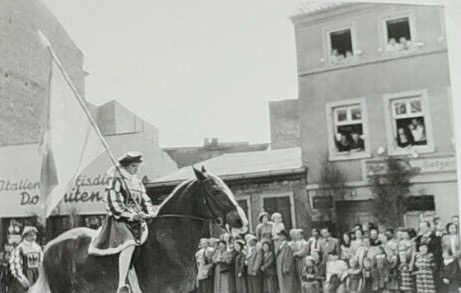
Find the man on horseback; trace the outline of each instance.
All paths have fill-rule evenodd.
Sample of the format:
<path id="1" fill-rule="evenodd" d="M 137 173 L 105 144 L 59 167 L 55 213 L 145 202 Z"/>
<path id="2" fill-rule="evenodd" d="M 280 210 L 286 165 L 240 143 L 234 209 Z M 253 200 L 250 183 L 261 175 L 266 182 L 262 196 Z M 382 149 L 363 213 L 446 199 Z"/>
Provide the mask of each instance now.
<path id="1" fill-rule="evenodd" d="M 151 217 L 155 217 L 155 213 L 150 198 L 146 195 L 146 190 L 140 179 L 136 176 L 139 166 L 142 162 L 142 154 L 135 152 L 128 152 L 119 159 L 119 166 L 115 166 L 110 169 L 108 173 L 111 177 L 106 188 L 107 204 L 107 208 L 108 216 L 104 221 L 99 234 L 93 240 L 89 248 L 89 254 L 100 256 L 110 255 L 119 253 L 119 280 L 117 293 L 128 293 L 131 291 L 126 282 L 134 250 L 137 246 L 141 245 L 146 241 L 148 232 L 147 225 L 145 219 Z M 140 292 L 139 285 L 133 268 L 134 281 L 130 284 L 135 290 Z"/>

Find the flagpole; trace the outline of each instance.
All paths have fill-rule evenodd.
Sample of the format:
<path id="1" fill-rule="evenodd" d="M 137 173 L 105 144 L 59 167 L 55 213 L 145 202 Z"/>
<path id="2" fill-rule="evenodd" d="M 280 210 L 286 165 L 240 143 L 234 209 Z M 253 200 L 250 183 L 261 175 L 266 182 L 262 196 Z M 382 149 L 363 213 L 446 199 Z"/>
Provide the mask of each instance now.
<path id="1" fill-rule="evenodd" d="M 52 48 L 51 44 L 43 33 L 39 29 L 38 34 L 42 43 L 44 47 L 46 47 L 52 58 L 52 61 L 54 61 L 61 72 L 83 110 L 90 122 L 107 153 L 115 168 L 121 177 L 123 186 L 139 211 L 142 211 L 142 209 L 138 202 L 134 199 L 130 191 L 127 186 L 123 175 L 118 164 L 118 162 L 110 150 L 109 146 L 106 141 L 99 129 L 83 99 L 76 88 L 68 75 L 64 69 L 59 59 Z M 50 104 L 49 100 L 47 104 Z"/>

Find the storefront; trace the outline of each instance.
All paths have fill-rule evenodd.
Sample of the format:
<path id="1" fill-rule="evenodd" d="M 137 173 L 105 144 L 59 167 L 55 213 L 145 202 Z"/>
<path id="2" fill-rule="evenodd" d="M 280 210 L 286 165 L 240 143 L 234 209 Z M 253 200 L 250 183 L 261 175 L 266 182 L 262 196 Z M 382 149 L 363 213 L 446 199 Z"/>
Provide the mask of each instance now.
<path id="1" fill-rule="evenodd" d="M 434 217 L 438 217 L 445 223 L 451 220 L 453 216 L 458 215 L 458 193 L 456 173 L 456 157 L 452 154 L 438 154 L 408 159 L 409 165 L 417 170 L 418 174 L 411 179 L 410 193 L 406 201 L 406 211 L 404 215 L 403 222 L 406 227 L 417 228 L 420 221 L 425 220 L 432 221 Z M 357 223 L 379 222 L 373 212 L 376 206 L 369 182 L 369 178 L 376 175 L 386 174 L 386 165 L 383 159 L 375 159 L 362 161 L 362 170 L 363 180 L 347 183 L 344 198 L 331 204 L 323 209 L 317 207 L 315 203 L 320 196 L 321 192 L 318 185 L 308 185 L 308 194 L 314 210 L 313 217 L 315 221 L 332 221 L 339 230 L 345 230 Z M 321 212 L 330 209 L 335 218 L 325 219 Z"/>
<path id="2" fill-rule="evenodd" d="M 0 251 L 5 248 L 5 244 L 10 245 L 20 240 L 20 234 L 24 225 L 43 226 L 38 220 L 43 214 L 44 209 L 40 192 L 40 174 L 41 158 L 38 151 L 38 145 L 34 144 L 5 146 L 0 148 L 0 160 L 3 166 L 0 170 Z M 48 240 L 73 227 L 84 226 L 96 229 L 101 223 L 102 217 L 105 213 L 105 186 L 109 179 L 106 173 L 111 164 L 107 156 L 103 154 L 71 182 L 62 201 L 47 220 L 46 225 L 46 232 L 42 231 L 39 236 Z M 144 154 L 144 161 L 138 175 L 145 182 L 176 170 L 176 164 L 157 146 L 150 141 L 142 138 L 138 133 L 106 137 L 108 142 L 116 157 L 129 150 L 138 150 Z"/>

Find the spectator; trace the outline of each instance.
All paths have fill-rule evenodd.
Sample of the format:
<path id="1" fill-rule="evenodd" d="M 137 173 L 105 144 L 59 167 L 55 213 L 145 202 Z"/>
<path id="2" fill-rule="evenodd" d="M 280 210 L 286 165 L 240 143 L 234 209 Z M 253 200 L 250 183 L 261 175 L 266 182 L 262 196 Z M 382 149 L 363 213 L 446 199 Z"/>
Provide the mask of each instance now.
<path id="1" fill-rule="evenodd" d="M 264 290 L 265 293 L 277 293 L 278 289 L 277 272 L 274 253 L 272 251 L 271 242 L 265 238 L 262 242 L 262 247 L 264 254 L 263 258 L 263 262 L 261 268 L 263 278 Z"/>
<path id="2" fill-rule="evenodd" d="M 272 233 L 272 237 L 274 245 L 274 250 L 275 254 L 277 254 L 281 242 L 279 238 L 279 233 L 285 229 L 283 222 L 282 217 L 280 213 L 273 213 L 271 217 L 272 222 L 273 220 Z"/>
<path id="3" fill-rule="evenodd" d="M 338 152 L 348 152 L 350 151 L 351 139 L 350 139 L 348 134 L 341 132 L 336 135 L 336 145 Z"/>
<path id="4" fill-rule="evenodd" d="M 331 236 L 331 234 L 329 228 L 325 227 L 326 228 L 322 228 L 321 232 L 322 238 L 320 242 L 320 250 L 322 257 L 323 260 L 326 264 L 327 258 L 327 256 L 332 253 L 331 252 L 335 251 L 336 255 L 340 256 L 340 245 L 339 240 Z"/>
<path id="5" fill-rule="evenodd" d="M 397 250 L 389 249 L 387 252 L 386 250 L 388 269 L 387 283 L 386 286 L 387 292 L 392 293 L 398 293 L 400 288 L 399 283 L 400 274 L 399 273 L 399 266 L 398 268 L 399 261 L 398 257 L 396 253 Z"/>
<path id="6" fill-rule="evenodd" d="M 442 241 L 442 250 L 445 255 L 444 259 L 445 267 L 448 262 L 452 261 L 456 263 L 455 265 L 452 265 L 450 269 L 451 271 L 456 270 L 456 265 L 461 270 L 461 243 L 457 224 L 452 223 L 448 223 L 446 226 L 447 235 L 443 236 Z"/>
<path id="7" fill-rule="evenodd" d="M 353 253 L 351 246 L 351 240 L 350 233 L 348 232 L 344 232 L 342 236 L 340 248 L 341 253 L 340 258 L 348 262 L 348 261 L 351 257 L 352 259 Z"/>
<path id="8" fill-rule="evenodd" d="M 361 292 L 362 284 L 362 270 L 359 265 L 359 264 L 355 258 L 351 258 L 350 260 L 349 258 L 349 268 L 347 272 L 346 287 L 347 292 L 350 293 L 357 293 Z"/>
<path id="9" fill-rule="evenodd" d="M 413 44 L 410 40 L 406 40 L 408 39 L 404 37 L 400 37 L 399 41 L 401 49 L 402 50 L 409 50 L 413 49 Z"/>
<path id="10" fill-rule="evenodd" d="M 327 292 L 345 292 L 345 280 L 347 276 L 348 264 L 343 260 L 339 259 L 339 256 L 335 250 L 333 250 L 327 255 L 328 259 L 326 265 L 326 280 L 324 286 Z"/>
<path id="11" fill-rule="evenodd" d="M 401 148 L 407 148 L 412 146 L 413 144 L 413 137 L 411 132 L 409 128 L 405 127 L 399 127 L 397 130 L 397 146 Z"/>
<path id="12" fill-rule="evenodd" d="M 264 238 L 271 240 L 272 238 L 272 229 L 273 223 L 269 221 L 270 217 L 268 213 L 266 212 L 262 212 L 258 217 L 260 224 L 259 223 L 256 229 L 256 235 L 258 239 L 258 240 L 262 240 Z"/>
<path id="13" fill-rule="evenodd" d="M 214 250 L 209 245 L 208 239 L 201 239 L 200 241 L 199 250 L 195 256 L 197 264 L 198 270 L 197 276 L 198 288 L 198 293 L 213 293 L 213 280 L 210 275 L 210 271 L 213 267 L 212 258 Z"/>
<path id="14" fill-rule="evenodd" d="M 360 247 L 363 246 L 363 233 L 360 226 L 360 229 L 354 229 L 354 231 L 355 239 L 351 241 L 351 251 L 352 255 L 355 255 Z"/>
<path id="15" fill-rule="evenodd" d="M 313 230 L 312 228 L 312 236 L 309 238 L 308 243 L 308 255 L 309 255 L 313 252 L 311 251 L 317 250 L 318 252 L 319 248 L 320 232 L 318 228 L 314 228 Z"/>
<path id="16" fill-rule="evenodd" d="M 365 147 L 364 145 L 364 141 L 360 136 L 360 134 L 356 132 L 352 132 L 351 134 L 351 138 L 350 147 L 351 152 L 358 152 L 363 151 Z"/>
<path id="17" fill-rule="evenodd" d="M 43 257 L 43 253 L 41 248 L 36 242 L 38 231 L 34 226 L 25 226 L 22 233 L 22 241 L 15 249 L 10 259 L 10 267 L 14 280 L 12 284 L 12 292 L 25 292 L 37 281 Z"/>
<path id="18" fill-rule="evenodd" d="M 372 228 L 371 230 L 370 228 L 370 240 L 371 246 L 380 246 L 382 244 L 378 237 L 379 235 L 378 230 L 376 228 Z"/>
<path id="19" fill-rule="evenodd" d="M 296 274 L 300 280 L 301 280 L 305 257 L 308 255 L 308 250 L 307 241 L 303 239 L 303 230 L 301 229 L 292 229 L 291 234 L 292 241 L 291 242 L 291 247 L 293 251 L 293 256 L 295 265 L 296 273 Z"/>
<path id="20" fill-rule="evenodd" d="M 299 279 L 296 275 L 293 258 L 293 252 L 291 248 L 288 244 L 288 234 L 285 230 L 281 230 L 278 235 L 280 240 L 279 254 L 278 252 L 276 261 L 277 269 L 277 274 L 279 285 L 280 293 L 294 293 L 299 292 L 300 288 L 300 284 Z"/>
<path id="21" fill-rule="evenodd" d="M 388 43 L 386 49 L 387 52 L 397 52 L 402 50 L 402 49 L 401 45 L 397 42 L 395 38 L 389 38 Z"/>
<path id="22" fill-rule="evenodd" d="M 232 283 L 229 267 L 232 263 L 232 260 L 226 256 L 227 248 L 227 244 L 225 240 L 221 240 L 219 244 L 219 249 L 215 253 L 213 257 L 213 263 L 215 264 L 214 283 L 214 292 L 223 292 L 228 293 L 232 291 L 230 291 L 231 281 Z"/>
<path id="23" fill-rule="evenodd" d="M 248 292 L 253 293 L 263 293 L 263 283 L 261 271 L 261 267 L 263 262 L 263 252 L 261 248 L 257 246 L 257 239 L 254 235 L 248 234 L 245 237 L 247 245 L 246 258 L 247 271 L 248 277 Z"/>
<path id="24" fill-rule="evenodd" d="M 411 124 L 409 126 L 413 139 L 414 143 L 414 145 L 425 145 L 426 143 L 426 135 L 425 128 L 421 120 L 415 118 L 411 120 Z"/>
<path id="25" fill-rule="evenodd" d="M 417 270 L 415 271 L 416 277 L 416 283 L 417 293 L 429 293 L 442 292 L 439 290 L 436 291 L 436 287 L 434 279 L 433 270 L 435 265 L 433 255 L 429 252 L 427 243 L 421 243 L 418 247 L 418 251 L 416 254 L 416 260 L 415 265 Z"/>
<path id="26" fill-rule="evenodd" d="M 373 279 L 372 278 L 372 262 L 370 258 L 366 257 L 363 260 L 363 264 L 362 273 L 363 277 L 362 282 L 363 286 L 362 288 L 362 292 L 372 292 Z"/>
<path id="27" fill-rule="evenodd" d="M 312 256 L 307 256 L 305 259 L 305 265 L 302 270 L 301 277 L 301 283 L 302 293 L 320 293 L 319 275 L 313 259 Z"/>
<path id="28" fill-rule="evenodd" d="M 410 260 L 411 260 L 410 256 L 406 253 L 407 252 L 403 250 L 399 252 L 399 261 L 400 285 L 400 289 L 402 293 L 407 293 L 416 291 L 415 290 L 415 285 L 413 276 L 411 274 Z"/>
<path id="29" fill-rule="evenodd" d="M 236 240 L 234 243 L 234 248 L 236 253 L 235 260 L 235 276 L 236 292 L 241 293 L 247 293 L 247 283 L 246 279 L 245 262 L 245 254 L 243 253 L 243 249 L 246 243 L 242 240 Z"/>
<path id="30" fill-rule="evenodd" d="M 453 217 L 452 215 L 452 223 L 453 223 L 459 226 L 460 220 L 459 222 L 459 217 L 458 215 L 454 215 Z"/>
<path id="31" fill-rule="evenodd" d="M 389 271 L 386 254 L 383 246 L 379 246 L 378 251 L 375 255 L 372 260 L 372 288 L 373 292 L 382 292 L 385 290 L 387 283 L 387 279 Z"/>

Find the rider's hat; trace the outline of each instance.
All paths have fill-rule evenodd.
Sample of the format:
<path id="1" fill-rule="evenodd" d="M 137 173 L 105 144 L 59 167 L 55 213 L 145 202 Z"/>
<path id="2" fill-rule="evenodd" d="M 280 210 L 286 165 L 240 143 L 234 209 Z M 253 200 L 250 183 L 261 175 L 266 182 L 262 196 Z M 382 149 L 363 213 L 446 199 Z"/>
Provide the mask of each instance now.
<path id="1" fill-rule="evenodd" d="M 120 157 L 118 159 L 119 164 L 123 167 L 123 166 L 127 166 L 134 163 L 140 163 L 143 161 L 142 158 L 142 154 L 139 152 L 133 151 L 131 151 L 126 153 Z"/>
<path id="2" fill-rule="evenodd" d="M 30 226 L 25 226 L 23 230 L 22 235 L 23 238 L 29 234 L 32 233 L 38 234 L 38 231 L 36 227 Z"/>

